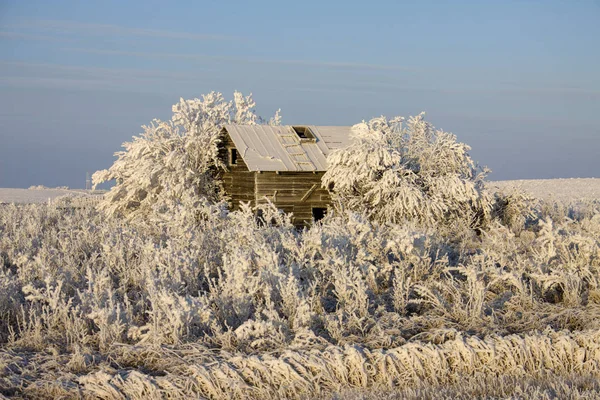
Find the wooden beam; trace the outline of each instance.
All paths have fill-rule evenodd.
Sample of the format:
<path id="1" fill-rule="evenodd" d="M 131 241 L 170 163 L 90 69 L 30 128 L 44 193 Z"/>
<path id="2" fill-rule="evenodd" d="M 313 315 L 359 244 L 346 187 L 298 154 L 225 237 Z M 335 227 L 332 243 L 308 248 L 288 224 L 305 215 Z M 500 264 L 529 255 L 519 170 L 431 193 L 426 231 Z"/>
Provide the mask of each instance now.
<path id="1" fill-rule="evenodd" d="M 300 201 L 303 202 L 307 200 L 315 190 L 318 186 L 317 184 L 313 184 L 313 185 L 304 195 L 301 199 Z"/>
<path id="2" fill-rule="evenodd" d="M 254 206 L 256 207 L 258 204 L 258 184 L 257 186 L 258 180 L 258 174 L 256 173 L 253 174 L 254 182 L 254 186 L 253 190 L 254 194 Z"/>

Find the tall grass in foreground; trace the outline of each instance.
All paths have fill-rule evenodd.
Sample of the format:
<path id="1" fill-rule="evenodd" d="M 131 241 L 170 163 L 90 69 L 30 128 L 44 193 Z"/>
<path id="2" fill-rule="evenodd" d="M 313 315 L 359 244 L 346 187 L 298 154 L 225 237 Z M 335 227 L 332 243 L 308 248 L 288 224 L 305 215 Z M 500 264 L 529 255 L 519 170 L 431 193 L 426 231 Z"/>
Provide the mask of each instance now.
<path id="1" fill-rule="evenodd" d="M 525 377 L 493 377 L 487 376 L 463 377 L 455 382 L 437 385 L 422 383 L 410 388 L 380 388 L 367 390 L 361 389 L 349 389 L 330 395 L 319 397 L 316 400 L 412 400 L 425 399 L 448 400 L 495 399 L 516 399 L 543 400 L 559 399 L 580 400 L 595 400 L 600 399 L 600 384 L 596 376 L 575 374 L 567 375 L 559 375 L 548 372 Z"/>
<path id="2" fill-rule="evenodd" d="M 407 388 L 491 377 L 513 379 L 547 372 L 562 376 L 598 376 L 600 355 L 600 216 L 598 203 L 568 207 L 557 204 L 523 205 L 517 195 L 500 204 L 488 228 L 478 233 L 460 225 L 440 231 L 411 224 L 378 223 L 358 213 L 337 213 L 301 233 L 295 230 L 287 216 L 268 206 L 263 212 L 265 223 L 259 223 L 249 208 L 231 214 L 218 205 L 199 205 L 195 220 L 177 219 L 175 224 L 157 225 L 133 224 L 100 215 L 93 210 L 46 205 L 0 206 L 0 393 L 13 396 L 54 397 L 148 398 L 201 396 L 211 398 L 252 397 L 296 397 L 342 391 L 348 388 Z"/>

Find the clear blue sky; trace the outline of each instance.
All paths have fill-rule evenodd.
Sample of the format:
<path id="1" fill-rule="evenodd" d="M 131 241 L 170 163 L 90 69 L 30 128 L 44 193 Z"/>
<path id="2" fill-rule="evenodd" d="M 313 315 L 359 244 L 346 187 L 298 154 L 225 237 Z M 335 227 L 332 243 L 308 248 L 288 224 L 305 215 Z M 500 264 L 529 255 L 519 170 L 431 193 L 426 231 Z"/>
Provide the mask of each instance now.
<path id="1" fill-rule="evenodd" d="M 189 1 L 0 1 L 0 187 L 26 187 L 33 185 L 84 187 L 86 173 L 109 167 L 122 142 L 140 133 L 140 126 L 155 118 L 170 119 L 171 107 L 180 97 L 192 98 L 216 89 L 230 98 L 234 89 L 254 94 L 260 115 L 268 116 L 281 107 L 284 123 L 350 125 L 378 115 L 411 115 L 425 110 L 430 121 L 472 146 L 471 156 L 494 171 L 490 179 L 510 179 L 600 176 L 600 0 L 480 1 Z"/>

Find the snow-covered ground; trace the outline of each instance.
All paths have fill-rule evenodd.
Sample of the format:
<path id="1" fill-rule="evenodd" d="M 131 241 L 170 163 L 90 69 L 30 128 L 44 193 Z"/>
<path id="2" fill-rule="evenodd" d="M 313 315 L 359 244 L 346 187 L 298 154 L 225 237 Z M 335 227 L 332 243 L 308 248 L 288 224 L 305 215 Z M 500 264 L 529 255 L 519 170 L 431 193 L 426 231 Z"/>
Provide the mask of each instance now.
<path id="1" fill-rule="evenodd" d="M 595 200 L 600 200 L 600 178 L 570 178 L 568 179 L 549 179 L 525 180 L 490 181 L 487 186 L 494 191 L 495 189 L 504 191 L 516 188 L 528 193 L 534 197 L 542 199 L 554 199 L 560 201 Z"/>
<path id="2" fill-rule="evenodd" d="M 88 196 L 92 194 L 83 190 L 57 189 L 29 189 L 7 188 L 0 188 L 0 203 L 44 203 L 65 195 L 80 196 Z"/>
<path id="3" fill-rule="evenodd" d="M 572 178 L 568 179 L 550 179 L 528 180 L 490 181 L 487 186 L 493 190 L 509 190 L 513 187 L 524 191 L 535 197 L 543 199 L 555 199 L 561 201 L 579 200 L 583 199 L 588 200 L 600 199 L 600 178 Z M 47 189 L 22 189 L 0 188 L 0 203 L 43 203 L 61 196 L 68 195 L 86 196 L 92 194 L 83 190 Z M 96 192 L 97 195 L 103 192 Z"/>

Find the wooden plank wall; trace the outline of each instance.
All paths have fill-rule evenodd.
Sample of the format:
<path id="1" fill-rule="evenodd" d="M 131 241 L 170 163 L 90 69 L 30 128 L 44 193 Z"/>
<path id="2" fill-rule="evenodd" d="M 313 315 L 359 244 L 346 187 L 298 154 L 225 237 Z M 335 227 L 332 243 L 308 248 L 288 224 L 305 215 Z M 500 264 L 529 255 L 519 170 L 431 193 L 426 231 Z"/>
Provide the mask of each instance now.
<path id="1" fill-rule="evenodd" d="M 255 203 L 255 183 L 254 172 L 250 172 L 246 164 L 238 151 L 237 164 L 230 164 L 230 149 L 235 148 L 235 146 L 229 135 L 225 135 L 219 149 L 220 157 L 229 170 L 221 173 L 221 178 L 223 182 L 224 189 L 230 199 L 229 200 L 232 210 L 238 210 L 240 202 L 250 202 L 254 207 Z"/>
<path id="2" fill-rule="evenodd" d="M 230 149 L 235 148 L 235 144 L 226 133 L 220 147 L 220 157 L 229 169 L 221 173 L 224 189 L 229 197 L 232 210 L 238 210 L 240 202 L 251 202 L 252 206 L 267 202 L 266 198 L 287 213 L 293 213 L 292 222 L 298 226 L 308 226 L 312 220 L 312 208 L 327 208 L 331 203 L 329 192 L 321 187 L 321 179 L 324 172 L 250 172 L 238 151 L 237 164 L 231 165 L 230 160 Z"/>
<path id="3" fill-rule="evenodd" d="M 296 225 L 309 225 L 312 219 L 312 207 L 326 208 L 332 203 L 328 191 L 325 189 L 321 188 L 321 178 L 324 173 L 320 172 L 315 173 L 309 172 L 262 172 L 255 175 L 256 180 L 255 185 L 256 200 L 257 204 L 265 203 L 267 198 L 286 213 L 293 213 L 293 223 Z"/>

